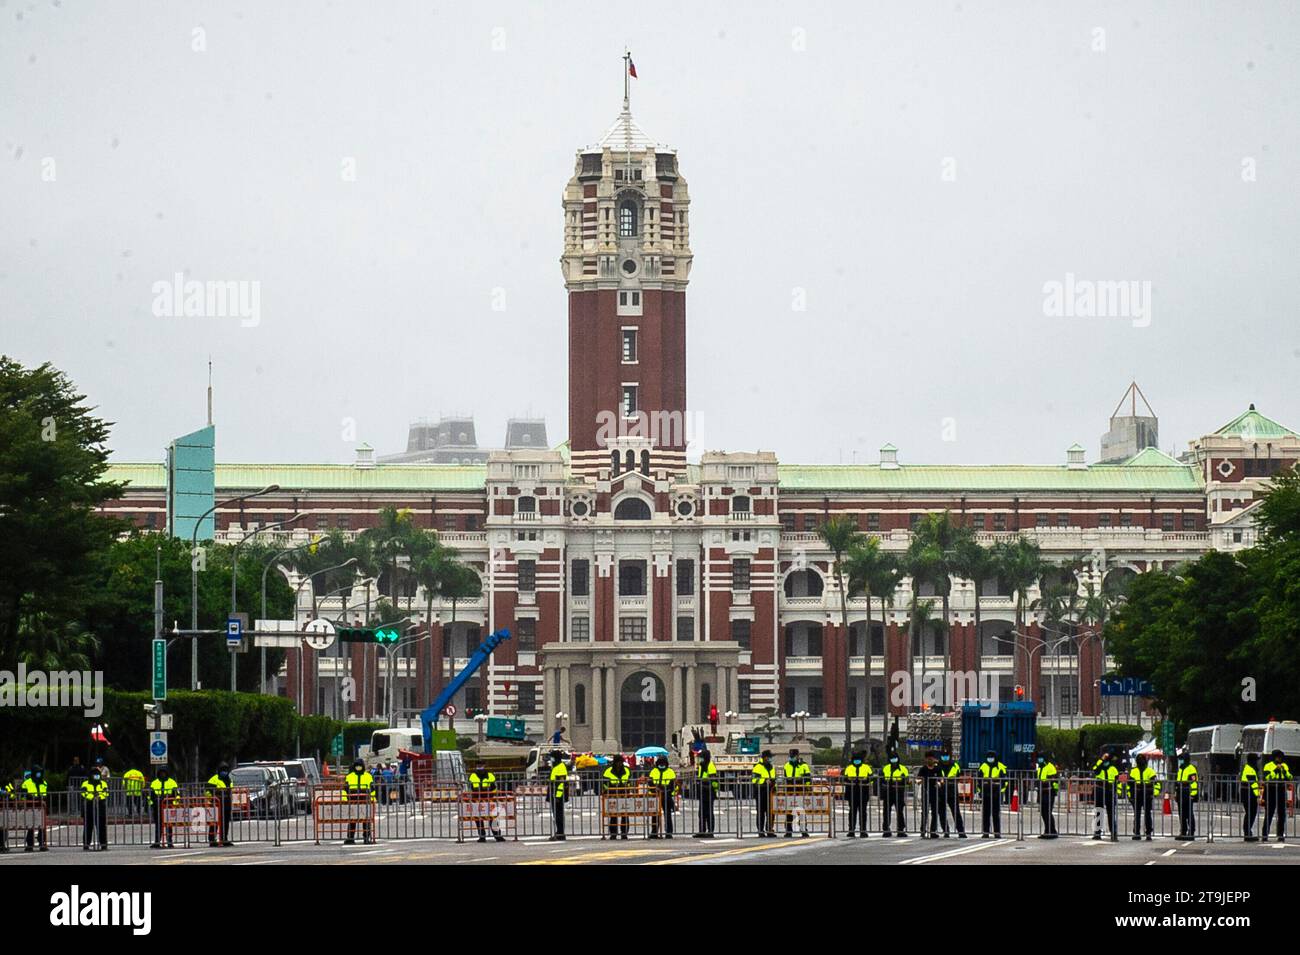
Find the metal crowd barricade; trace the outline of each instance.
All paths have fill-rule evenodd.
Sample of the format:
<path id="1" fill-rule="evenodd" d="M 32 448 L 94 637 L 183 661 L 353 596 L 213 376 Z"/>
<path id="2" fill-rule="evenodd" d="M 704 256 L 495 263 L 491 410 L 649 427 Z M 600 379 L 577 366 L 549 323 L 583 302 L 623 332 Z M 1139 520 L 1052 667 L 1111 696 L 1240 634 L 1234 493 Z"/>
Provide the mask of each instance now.
<path id="1" fill-rule="evenodd" d="M 378 839 L 377 814 L 377 804 L 367 797 L 349 800 L 341 788 L 316 791 L 313 801 L 314 837 L 316 844 L 320 844 L 322 837 L 353 838 L 359 828 L 365 837 L 371 839 Z"/>
<path id="2" fill-rule="evenodd" d="M 608 787 L 600 793 L 599 810 L 603 838 L 605 838 L 604 826 L 608 826 L 609 837 L 613 838 L 616 834 L 627 835 L 631 831 L 633 819 L 637 831 L 643 836 L 649 837 L 651 820 L 659 818 L 661 811 L 661 794 L 657 789 L 644 785 L 635 784 L 630 786 Z"/>
<path id="3" fill-rule="evenodd" d="M 161 818 L 164 842 L 174 842 L 179 830 L 182 834 L 182 844 L 188 846 L 194 842 L 208 842 L 214 832 L 220 832 L 222 807 L 217 797 L 213 795 L 179 796 L 162 805 Z"/>
<path id="4" fill-rule="evenodd" d="M 5 834 L 7 846 L 17 838 L 26 839 L 28 833 L 32 834 L 35 841 L 38 836 L 42 844 L 48 845 L 49 834 L 46 804 L 39 800 L 7 799 L 0 802 L 0 830 Z"/>
<path id="5" fill-rule="evenodd" d="M 783 816 L 788 833 L 798 823 L 801 832 L 815 831 L 828 837 L 834 837 L 834 815 L 832 807 L 832 787 L 826 782 L 815 782 L 808 784 L 795 784 L 778 782 L 772 795 L 771 811 L 774 819 Z"/>
<path id="6" fill-rule="evenodd" d="M 516 795 L 510 792 L 483 793 L 470 791 L 461 793 L 457 801 L 458 817 L 457 843 L 464 842 L 466 828 L 472 828 L 478 837 L 498 834 L 517 841 L 518 837 Z"/>

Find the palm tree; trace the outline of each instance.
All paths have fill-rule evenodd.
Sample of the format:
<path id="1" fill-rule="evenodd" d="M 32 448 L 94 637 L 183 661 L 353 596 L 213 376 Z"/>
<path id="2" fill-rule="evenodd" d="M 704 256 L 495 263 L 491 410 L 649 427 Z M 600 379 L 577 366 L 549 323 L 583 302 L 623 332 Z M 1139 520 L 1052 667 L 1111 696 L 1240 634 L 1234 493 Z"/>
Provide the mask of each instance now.
<path id="1" fill-rule="evenodd" d="M 843 754 L 846 761 L 850 758 L 852 746 L 852 718 L 848 706 L 849 671 L 850 659 L 848 613 L 847 606 L 848 594 L 845 577 L 844 557 L 863 544 L 863 536 L 858 530 L 855 520 L 840 515 L 821 522 L 817 532 L 833 555 L 832 570 L 839 592 L 844 647 L 843 674 L 845 727 L 844 750 Z"/>
<path id="2" fill-rule="evenodd" d="M 989 580 L 997 578 L 998 566 L 995 553 L 977 542 L 974 533 L 967 532 L 955 545 L 952 565 L 955 572 L 972 583 L 974 590 L 975 667 L 977 693 L 979 693 L 982 651 L 981 614 L 981 598 L 983 586 Z"/>
<path id="3" fill-rule="evenodd" d="M 923 663 L 921 688 L 923 695 L 926 689 L 925 678 L 925 659 L 926 655 L 925 638 L 926 633 L 932 628 L 937 628 L 942 636 L 946 633 L 946 628 L 941 618 L 935 617 L 933 613 L 935 601 L 931 598 L 917 600 L 917 593 L 913 589 L 912 596 L 912 601 L 909 611 L 909 627 L 913 633 L 919 633 L 921 654 Z"/>
<path id="4" fill-rule="evenodd" d="M 1124 599 L 1118 593 L 1108 593 L 1104 587 L 1099 588 L 1089 579 L 1084 586 L 1084 594 L 1081 599 L 1078 615 L 1080 623 L 1089 627 L 1092 636 L 1099 641 L 1100 649 L 1100 666 L 1101 672 L 1097 674 L 1099 678 L 1104 675 L 1106 654 L 1105 627 L 1111 615 Z M 1079 689 L 1081 700 L 1082 694 L 1082 685 Z"/>
<path id="5" fill-rule="evenodd" d="M 1023 536 L 1018 536 L 1012 542 L 1000 541 L 994 546 L 998 567 L 998 575 L 1011 588 L 1015 601 L 1015 641 L 1016 653 L 1013 665 L 1017 683 L 1028 685 L 1032 667 L 1021 670 L 1021 656 L 1028 663 L 1029 648 L 1026 640 L 1025 627 L 1025 614 L 1030 589 L 1037 585 L 1043 575 L 1052 565 L 1042 557 L 1038 543 Z M 1032 694 L 1033 687 L 1028 687 Z"/>
<path id="6" fill-rule="evenodd" d="M 22 633 L 17 653 L 17 661 L 29 669 L 46 671 L 69 670 L 88 671 L 92 669 L 91 661 L 100 649 L 100 641 L 94 634 L 86 631 L 76 622 L 70 621 L 61 626 L 46 626 L 45 614 L 37 614 L 36 625 Z"/>
<path id="7" fill-rule="evenodd" d="M 1057 646 L 1068 640 L 1073 640 L 1075 635 L 1075 623 L 1079 610 L 1079 598 L 1077 581 L 1054 583 L 1043 587 L 1039 598 L 1032 603 L 1030 609 L 1042 614 L 1044 629 L 1057 635 Z M 1061 709 L 1060 694 L 1058 690 L 1055 708 L 1059 724 Z M 1058 671 L 1056 679 L 1060 676 Z"/>
<path id="8" fill-rule="evenodd" d="M 910 580 L 910 609 L 914 611 L 920 599 L 920 587 L 926 583 L 935 583 L 941 571 L 942 555 L 935 541 L 915 532 L 901 559 L 901 566 Z M 907 670 L 909 695 L 914 691 L 912 684 L 915 650 L 918 640 L 915 613 L 909 613 L 907 634 L 908 642 L 905 658 Z M 925 677 L 925 659 L 922 655 L 922 682 Z"/>
<path id="9" fill-rule="evenodd" d="M 943 633 L 949 633 L 951 624 L 950 605 L 952 582 L 964 542 L 973 539 L 973 533 L 953 520 L 949 511 L 926 514 L 915 531 L 914 543 L 918 542 L 919 560 L 928 579 L 933 583 L 941 601 Z M 948 660 L 951 656 L 946 656 L 944 665 L 945 681 L 947 686 Z M 926 663 L 923 655 L 923 680 Z"/>
<path id="10" fill-rule="evenodd" d="M 864 703 L 864 738 L 870 746 L 871 712 L 871 674 L 873 658 L 871 644 L 872 610 L 871 603 L 873 596 L 879 596 L 882 603 L 882 627 L 884 620 L 884 606 L 886 600 L 892 601 L 894 591 L 903 576 L 894 555 L 881 551 L 879 537 L 867 537 L 846 555 L 844 564 L 851 594 L 863 594 L 867 603 L 867 615 L 864 633 L 864 679 L 863 683 Z"/>

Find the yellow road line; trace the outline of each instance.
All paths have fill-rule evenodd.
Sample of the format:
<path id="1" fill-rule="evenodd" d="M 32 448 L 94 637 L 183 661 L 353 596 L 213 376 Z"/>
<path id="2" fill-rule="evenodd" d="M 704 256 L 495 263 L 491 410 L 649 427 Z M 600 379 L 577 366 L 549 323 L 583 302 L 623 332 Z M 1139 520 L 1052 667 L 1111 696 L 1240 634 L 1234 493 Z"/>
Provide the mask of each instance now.
<path id="1" fill-rule="evenodd" d="M 815 842 L 800 842 L 793 844 L 781 844 L 765 843 L 758 845 L 731 849 L 708 853 L 698 853 L 685 855 L 670 859 L 656 860 L 645 864 L 652 865 L 685 864 L 701 860 L 718 859 L 766 851 L 807 847 L 819 844 Z"/>
<path id="2" fill-rule="evenodd" d="M 649 848 L 635 849 L 627 849 L 607 850 L 553 858 L 526 860 L 512 863 L 516 865 L 573 865 L 586 864 L 591 862 L 606 861 L 634 858 L 650 855 L 662 854 L 674 850 L 666 848 Z"/>

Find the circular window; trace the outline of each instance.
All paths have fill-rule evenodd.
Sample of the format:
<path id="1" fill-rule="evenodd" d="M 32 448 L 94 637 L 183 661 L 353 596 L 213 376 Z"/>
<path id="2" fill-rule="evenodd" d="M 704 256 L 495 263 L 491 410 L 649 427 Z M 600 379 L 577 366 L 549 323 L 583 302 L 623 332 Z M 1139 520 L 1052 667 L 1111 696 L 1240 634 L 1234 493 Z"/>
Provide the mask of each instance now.
<path id="1" fill-rule="evenodd" d="M 589 509 L 587 503 L 584 501 L 578 501 L 573 503 L 571 510 L 573 515 L 579 517 L 583 517 L 587 515 Z"/>
<path id="2" fill-rule="evenodd" d="M 1223 477 L 1229 477 L 1235 470 L 1234 466 L 1230 461 L 1224 460 L 1218 465 L 1217 469 Z"/>
<path id="3" fill-rule="evenodd" d="M 677 506 L 677 513 L 683 518 L 692 516 L 694 510 L 694 506 L 692 502 L 687 500 L 681 500 Z"/>
<path id="4" fill-rule="evenodd" d="M 638 265 L 636 260 L 630 258 L 624 260 L 621 267 L 624 273 L 629 276 L 635 275 L 638 269 Z"/>

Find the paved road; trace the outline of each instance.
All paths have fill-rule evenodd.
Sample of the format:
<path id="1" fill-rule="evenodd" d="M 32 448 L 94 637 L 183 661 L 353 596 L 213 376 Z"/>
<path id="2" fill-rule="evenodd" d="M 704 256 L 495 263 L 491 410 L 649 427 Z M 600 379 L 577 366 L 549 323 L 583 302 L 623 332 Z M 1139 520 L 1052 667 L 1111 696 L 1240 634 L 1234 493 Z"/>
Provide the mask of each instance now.
<path id="1" fill-rule="evenodd" d="M 102 853 L 63 848 L 29 855 L 19 850 L 0 856 L 0 866 L 138 864 L 159 866 L 200 865 L 271 866 L 281 864 L 427 863 L 469 865 L 573 865 L 596 864 L 702 865 L 749 864 L 893 864 L 918 865 L 1027 864 L 1124 864 L 1129 865 L 1300 864 L 1300 844 L 1247 844 L 1237 841 L 1185 844 L 1166 839 L 1150 842 L 1113 842 L 1071 838 L 1055 840 L 923 840 L 917 837 L 857 840 L 816 838 L 787 840 L 734 839 L 653 841 L 635 838 L 614 842 L 584 836 L 561 844 L 535 839 L 485 844 L 430 840 L 395 840 L 372 846 L 293 844 L 278 847 L 254 842 L 224 849 L 195 848 L 157 851 L 134 847 L 118 847 Z"/>

